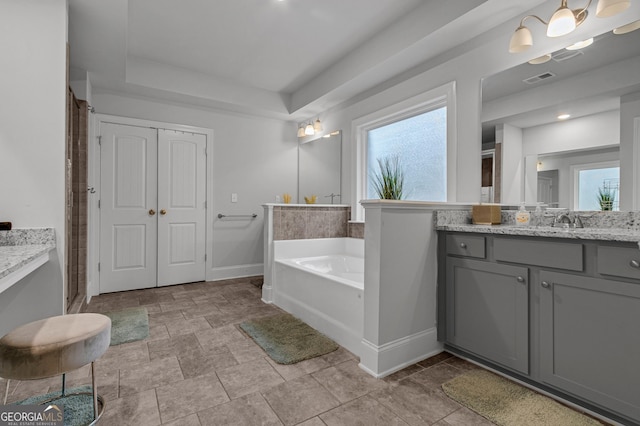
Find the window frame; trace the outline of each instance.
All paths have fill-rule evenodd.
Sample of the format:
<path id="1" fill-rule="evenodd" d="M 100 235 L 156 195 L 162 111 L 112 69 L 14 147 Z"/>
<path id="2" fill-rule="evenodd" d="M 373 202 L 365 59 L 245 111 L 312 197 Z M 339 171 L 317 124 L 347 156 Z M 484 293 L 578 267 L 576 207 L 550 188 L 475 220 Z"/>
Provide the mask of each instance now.
<path id="1" fill-rule="evenodd" d="M 583 164 L 577 164 L 570 166 L 570 171 L 571 183 L 570 190 L 571 188 L 570 200 L 572 200 L 571 210 L 578 210 L 579 202 L 579 172 L 585 170 L 590 170 L 608 168 L 616 168 L 620 169 L 620 160 L 609 161 Z M 619 190 L 617 196 L 620 197 L 620 192 Z M 620 198 L 618 200 L 618 206 L 620 202 Z"/>
<path id="2" fill-rule="evenodd" d="M 368 178 L 367 159 L 368 131 L 428 112 L 446 106 L 446 173 L 447 177 L 446 202 L 456 201 L 455 193 L 456 187 L 456 158 L 457 148 L 456 127 L 455 82 L 451 82 L 437 88 L 427 91 L 364 116 L 352 122 L 352 133 L 356 139 L 356 200 L 366 199 Z M 356 220 L 364 221 L 364 209 L 361 204 L 357 204 L 356 213 Z M 443 203 L 434 201 L 433 203 Z"/>

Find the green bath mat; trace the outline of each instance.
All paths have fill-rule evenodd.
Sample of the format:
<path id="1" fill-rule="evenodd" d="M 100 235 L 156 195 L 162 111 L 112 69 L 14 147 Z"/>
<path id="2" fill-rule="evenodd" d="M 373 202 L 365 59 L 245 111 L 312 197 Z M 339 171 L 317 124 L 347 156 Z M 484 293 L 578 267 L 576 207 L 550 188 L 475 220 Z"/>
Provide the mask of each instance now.
<path id="1" fill-rule="evenodd" d="M 111 330 L 111 341 L 110 345 L 113 346 L 145 339 L 149 336 L 149 325 L 147 308 L 130 308 L 119 311 L 110 312 L 103 314 L 111 318 L 112 323 Z"/>
<path id="2" fill-rule="evenodd" d="M 67 395 L 63 397 L 60 390 L 43 395 L 33 396 L 13 404 L 18 405 L 42 405 L 44 401 L 48 401 L 47 404 L 56 406 L 58 410 L 62 407 L 64 418 L 64 426 L 85 426 L 93 422 L 93 403 L 92 390 L 90 386 L 84 386 L 67 390 Z M 32 424 L 31 422 L 15 422 L 15 424 Z M 34 424 L 44 424 L 47 422 L 35 423 Z"/>
<path id="3" fill-rule="evenodd" d="M 289 314 L 277 315 L 253 320 L 241 323 L 240 326 L 259 346 L 263 348 L 274 361 L 280 364 L 292 364 L 329 353 L 336 350 L 339 346 L 330 339 L 298 319 Z"/>
<path id="4" fill-rule="evenodd" d="M 442 388 L 449 397 L 486 418 L 497 425 L 508 426 L 602 426 L 600 422 L 561 404 L 552 399 L 488 371 L 477 369 L 459 376 L 443 384 Z"/>

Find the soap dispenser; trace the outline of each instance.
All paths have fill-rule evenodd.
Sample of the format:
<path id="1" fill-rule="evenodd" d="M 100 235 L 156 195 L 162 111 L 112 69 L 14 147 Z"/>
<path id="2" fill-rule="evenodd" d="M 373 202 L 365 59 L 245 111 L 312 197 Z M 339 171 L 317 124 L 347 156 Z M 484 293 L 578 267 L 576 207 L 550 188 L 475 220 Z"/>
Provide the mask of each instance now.
<path id="1" fill-rule="evenodd" d="M 521 203 L 520 207 L 516 214 L 515 219 L 516 225 L 521 226 L 526 226 L 530 224 L 530 214 L 525 208 L 525 202 Z"/>

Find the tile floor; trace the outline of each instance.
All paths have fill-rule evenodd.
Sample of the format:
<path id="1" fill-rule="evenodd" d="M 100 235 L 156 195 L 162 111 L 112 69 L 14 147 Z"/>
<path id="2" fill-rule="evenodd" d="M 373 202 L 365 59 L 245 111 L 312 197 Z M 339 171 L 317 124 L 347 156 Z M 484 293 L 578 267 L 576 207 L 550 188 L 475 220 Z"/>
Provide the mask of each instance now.
<path id="1" fill-rule="evenodd" d="M 336 425 L 488 425 L 492 424 L 445 396 L 440 387 L 442 383 L 476 366 L 446 353 L 418 363 L 382 380 L 374 379 L 359 368 L 357 357 L 344 349 L 290 366 L 276 365 L 237 325 L 247 319 L 274 314 L 281 310 L 260 300 L 260 289 L 252 284 L 256 277 L 215 282 L 199 283 L 102 295 L 92 299 L 87 311 L 105 312 L 136 306 L 148 307 L 151 336 L 146 340 L 113 347 L 96 363 L 99 392 L 108 402 L 100 425 L 195 425 L 303 425 L 307 426 Z M 29 396 L 59 389 L 60 378 L 11 383 L 9 402 Z M 89 366 L 68 375 L 68 387 L 90 383 Z"/>

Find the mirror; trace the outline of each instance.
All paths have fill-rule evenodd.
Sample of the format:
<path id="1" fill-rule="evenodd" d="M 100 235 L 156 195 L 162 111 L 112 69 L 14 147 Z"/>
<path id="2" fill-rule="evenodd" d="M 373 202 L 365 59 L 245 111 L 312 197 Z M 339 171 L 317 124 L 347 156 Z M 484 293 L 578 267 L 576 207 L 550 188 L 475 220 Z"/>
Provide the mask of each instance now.
<path id="1" fill-rule="evenodd" d="M 315 194 L 317 204 L 341 204 L 341 152 L 342 138 L 341 131 L 334 131 L 320 138 L 299 144 L 298 149 L 298 203 L 305 203 L 305 197 L 311 198 Z"/>
<path id="2" fill-rule="evenodd" d="M 580 191 L 581 177 L 591 173 L 582 171 L 619 166 L 621 100 L 640 93 L 640 30 L 617 36 L 609 32 L 595 37 L 592 45 L 580 50 L 560 50 L 552 53 L 550 61 L 535 65 L 526 63 L 484 79 L 482 85 L 482 152 L 493 149 L 502 155 L 502 185 L 495 202 L 517 204 L 524 200 L 531 206 L 540 201 L 552 206 L 578 210 L 580 205 L 585 205 L 587 197 L 596 198 L 597 188 L 584 194 Z M 617 183 L 606 177 L 603 184 L 616 189 Z M 557 116 L 562 113 L 572 114 L 568 120 L 560 121 Z M 495 182 L 495 189 L 500 187 L 499 182 Z"/>

